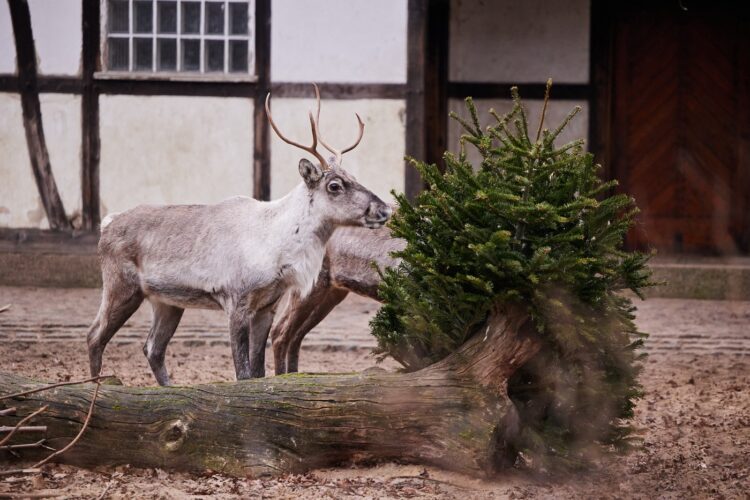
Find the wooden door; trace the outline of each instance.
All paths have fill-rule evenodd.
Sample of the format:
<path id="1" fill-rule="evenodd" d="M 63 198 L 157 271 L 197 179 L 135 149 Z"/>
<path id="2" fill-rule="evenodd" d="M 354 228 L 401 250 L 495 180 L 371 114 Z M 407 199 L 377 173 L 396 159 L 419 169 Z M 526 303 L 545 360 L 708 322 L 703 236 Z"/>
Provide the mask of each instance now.
<path id="1" fill-rule="evenodd" d="M 620 180 L 622 190 L 633 195 L 641 210 L 638 226 L 629 235 L 629 246 L 640 249 L 655 248 L 661 253 L 728 254 L 747 254 L 750 241 L 750 117 L 749 49 L 750 26 L 747 6 L 737 2 L 683 0 L 682 5 L 676 0 L 668 2 L 621 2 L 614 14 L 612 112 L 612 175 Z"/>

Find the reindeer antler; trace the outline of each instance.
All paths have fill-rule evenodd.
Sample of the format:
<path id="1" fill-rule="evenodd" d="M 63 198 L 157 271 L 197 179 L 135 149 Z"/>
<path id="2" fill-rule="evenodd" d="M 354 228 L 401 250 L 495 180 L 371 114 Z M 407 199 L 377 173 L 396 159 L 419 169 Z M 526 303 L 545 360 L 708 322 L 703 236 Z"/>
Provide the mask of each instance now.
<path id="1" fill-rule="evenodd" d="M 281 140 L 291 145 L 299 148 L 311 154 L 317 158 L 323 171 L 331 169 L 327 162 L 317 150 L 318 137 L 317 128 L 311 111 L 308 113 L 312 132 L 312 145 L 308 147 L 289 139 L 282 134 L 273 120 L 269 105 L 271 95 L 269 91 L 265 103 L 265 108 L 270 125 Z"/>
<path id="2" fill-rule="evenodd" d="M 317 84 L 313 83 L 316 95 L 317 107 L 316 119 L 314 121 L 314 126 L 316 130 L 319 142 L 329 151 L 334 154 L 336 163 L 339 167 L 341 164 L 343 155 L 358 146 L 363 136 L 364 128 L 364 124 L 359 115 L 355 113 L 359 127 L 359 133 L 357 138 L 351 146 L 340 151 L 328 145 L 323 139 L 319 131 L 320 103 L 320 93 Z"/>

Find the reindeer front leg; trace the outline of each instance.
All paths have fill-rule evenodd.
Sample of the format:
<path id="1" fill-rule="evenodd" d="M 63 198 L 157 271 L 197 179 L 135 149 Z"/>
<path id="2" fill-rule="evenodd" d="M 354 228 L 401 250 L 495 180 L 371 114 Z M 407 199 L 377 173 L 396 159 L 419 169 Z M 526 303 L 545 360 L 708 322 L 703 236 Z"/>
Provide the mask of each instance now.
<path id="1" fill-rule="evenodd" d="M 230 321 L 230 342 L 236 375 L 237 380 L 252 378 L 249 351 L 250 314 L 246 307 L 236 307 L 229 313 Z"/>
<path id="2" fill-rule="evenodd" d="M 250 378 L 259 378 L 265 376 L 265 354 L 267 341 L 274 317 L 275 304 L 253 312 L 249 315 L 250 329 L 249 349 L 250 359 L 249 367 L 250 373 Z"/>

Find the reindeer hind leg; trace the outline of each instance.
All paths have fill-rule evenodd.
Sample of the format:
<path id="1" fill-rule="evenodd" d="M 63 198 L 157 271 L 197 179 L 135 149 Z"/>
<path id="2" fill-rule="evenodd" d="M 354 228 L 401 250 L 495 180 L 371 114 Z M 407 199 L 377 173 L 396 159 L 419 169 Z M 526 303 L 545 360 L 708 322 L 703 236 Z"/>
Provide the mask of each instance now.
<path id="1" fill-rule="evenodd" d="M 110 275 L 104 273 L 102 299 L 98 313 L 88 332 L 87 339 L 91 375 L 96 376 L 100 374 L 104 349 L 114 335 L 138 308 L 143 300 L 143 295 L 138 285 L 120 274 Z"/>
<path id="2" fill-rule="evenodd" d="M 152 325 L 146 342 L 143 349 L 152 371 L 159 385 L 164 386 L 169 385 L 169 376 L 165 366 L 165 356 L 167 346 L 175 332 L 183 315 L 184 309 L 155 301 L 152 302 L 153 314 Z"/>
<path id="3" fill-rule="evenodd" d="M 294 373 L 298 371 L 299 355 L 302 341 L 306 335 L 324 319 L 348 295 L 349 291 L 339 288 L 329 288 L 324 296 L 315 298 L 314 307 L 311 311 L 299 309 L 299 313 L 304 319 L 296 329 L 292 329 L 289 333 L 285 359 L 286 369 L 286 373 Z"/>

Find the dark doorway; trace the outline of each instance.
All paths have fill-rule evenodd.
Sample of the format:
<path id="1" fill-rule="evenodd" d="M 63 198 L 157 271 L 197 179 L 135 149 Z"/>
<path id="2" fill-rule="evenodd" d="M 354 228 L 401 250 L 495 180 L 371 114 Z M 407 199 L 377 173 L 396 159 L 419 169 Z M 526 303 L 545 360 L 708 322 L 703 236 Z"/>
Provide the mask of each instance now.
<path id="1" fill-rule="evenodd" d="M 619 179 L 623 191 L 633 195 L 642 211 L 638 226 L 630 233 L 628 245 L 641 249 L 656 248 L 661 254 L 747 254 L 750 240 L 750 18 L 747 5 L 741 2 L 674 0 L 662 2 L 621 2 L 610 11 L 612 27 L 610 162 L 611 175 Z"/>

